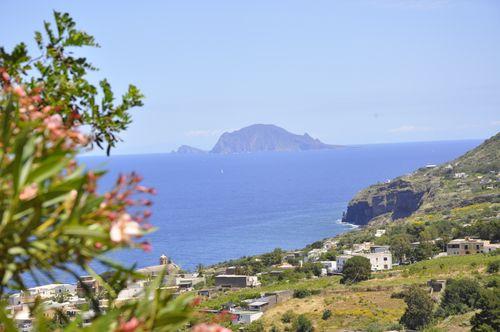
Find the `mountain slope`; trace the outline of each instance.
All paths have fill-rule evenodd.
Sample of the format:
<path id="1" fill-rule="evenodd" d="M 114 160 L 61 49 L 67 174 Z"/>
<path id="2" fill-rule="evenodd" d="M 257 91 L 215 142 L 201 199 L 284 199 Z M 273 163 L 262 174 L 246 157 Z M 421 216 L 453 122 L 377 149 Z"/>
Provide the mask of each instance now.
<path id="1" fill-rule="evenodd" d="M 383 223 L 408 216 L 415 213 L 430 213 L 482 202 L 500 202 L 500 186 L 499 182 L 500 162 L 500 132 L 479 146 L 453 161 L 434 168 L 421 168 L 412 174 L 399 177 L 387 183 L 373 185 L 359 192 L 350 202 L 343 218 L 344 222 L 362 225 L 369 223 L 379 222 Z"/>
<path id="2" fill-rule="evenodd" d="M 230 133 L 225 133 L 221 136 L 211 152 L 214 153 L 237 153 L 267 151 L 299 151 L 306 150 L 329 149 L 337 148 L 338 146 L 325 144 L 318 140 L 313 138 L 307 134 L 301 135 L 297 135 L 289 132 L 282 128 L 273 125 L 255 124 Z"/>

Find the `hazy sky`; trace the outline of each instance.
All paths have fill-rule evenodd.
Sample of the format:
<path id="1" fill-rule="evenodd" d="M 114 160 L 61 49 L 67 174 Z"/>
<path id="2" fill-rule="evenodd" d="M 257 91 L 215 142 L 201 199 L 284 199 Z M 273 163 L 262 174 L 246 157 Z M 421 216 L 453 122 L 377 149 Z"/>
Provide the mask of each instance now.
<path id="1" fill-rule="evenodd" d="M 42 21 L 51 19 L 51 9 L 70 12 L 79 26 L 96 37 L 102 48 L 84 52 L 101 70 L 95 78 L 108 77 L 117 91 L 122 92 L 129 82 L 138 85 L 147 97 L 145 107 L 134 112 L 134 123 L 122 137 L 125 141 L 115 152 L 120 153 L 155 152 L 169 151 L 184 143 L 210 149 L 220 133 L 255 123 L 274 123 L 298 134 L 306 132 L 328 143 L 347 144 L 476 138 L 486 138 L 500 129 L 500 0 L 403 0 L 287 1 L 271 0 L 253 1 L 188 1 L 82 1 L 0 0 L 0 43 L 9 49 L 18 41 L 32 42 L 33 31 L 42 28 Z"/>

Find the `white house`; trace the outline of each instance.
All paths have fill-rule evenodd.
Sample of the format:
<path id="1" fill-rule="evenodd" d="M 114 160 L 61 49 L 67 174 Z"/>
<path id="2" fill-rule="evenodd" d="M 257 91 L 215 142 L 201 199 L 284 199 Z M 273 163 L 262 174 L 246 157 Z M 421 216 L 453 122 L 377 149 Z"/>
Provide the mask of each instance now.
<path id="1" fill-rule="evenodd" d="M 392 255 L 390 252 L 386 251 L 384 252 L 375 252 L 367 254 L 362 255 L 369 259 L 371 264 L 371 270 L 373 271 L 377 271 L 388 270 L 392 269 Z"/>
<path id="2" fill-rule="evenodd" d="M 320 261 L 320 262 L 323 266 L 323 268 L 327 271 L 325 271 L 326 273 L 324 274 L 331 274 L 337 271 L 337 262 L 335 261 Z"/>
<path id="3" fill-rule="evenodd" d="M 486 253 L 492 252 L 498 249 L 500 249 L 500 243 L 497 243 L 493 244 L 489 241 L 488 240 L 484 240 L 483 245 L 483 252 Z"/>
<path id="4" fill-rule="evenodd" d="M 233 324 L 249 324 L 254 321 L 262 317 L 264 312 L 260 311 L 256 311 L 242 310 L 233 309 L 229 312 L 233 315 L 232 320 Z"/>
<path id="5" fill-rule="evenodd" d="M 382 252 L 359 253 L 354 253 L 346 255 L 341 255 L 337 257 L 336 263 L 338 272 L 342 272 L 345 264 L 347 260 L 355 256 L 361 256 L 369 259 L 371 266 L 371 271 L 379 271 L 388 270 L 392 269 L 392 256 L 391 252 L 387 251 L 380 251 Z"/>
<path id="6" fill-rule="evenodd" d="M 76 286 L 69 284 L 49 284 L 47 285 L 33 287 L 19 293 L 13 294 L 9 297 L 9 305 L 18 305 L 26 303 L 30 303 L 34 302 L 36 298 L 45 299 L 52 298 L 59 294 L 67 294 L 73 296 L 76 292 Z"/>

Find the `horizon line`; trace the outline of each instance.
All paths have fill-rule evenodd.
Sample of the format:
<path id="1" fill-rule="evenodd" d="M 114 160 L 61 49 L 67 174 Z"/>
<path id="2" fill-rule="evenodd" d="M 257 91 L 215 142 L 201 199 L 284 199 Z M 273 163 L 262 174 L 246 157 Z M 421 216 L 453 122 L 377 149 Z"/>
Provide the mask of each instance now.
<path id="1" fill-rule="evenodd" d="M 452 142 L 469 141 L 483 141 L 488 139 L 491 137 L 485 137 L 481 138 L 476 138 L 454 139 L 430 140 L 411 141 L 395 142 L 384 142 L 370 143 L 348 144 L 333 144 L 338 145 L 338 149 L 347 148 L 347 147 L 352 148 L 367 146 L 378 145 L 391 145 L 404 144 L 427 143 Z M 153 152 L 139 153 L 135 152 L 129 153 L 111 153 L 110 156 L 106 156 L 104 149 L 102 154 L 93 152 L 100 150 L 93 150 L 88 153 L 83 153 L 78 157 L 102 157 L 125 156 L 133 156 L 165 154 L 174 154 L 175 150 L 170 151 L 158 152 Z M 199 149 L 205 151 L 210 154 L 210 150 Z M 265 151 L 252 152 L 252 153 L 265 152 Z M 307 150 L 310 151 L 319 151 L 317 150 Z M 182 144 L 178 146 L 186 145 L 187 144 Z M 266 151 L 269 152 L 274 152 L 272 151 Z"/>

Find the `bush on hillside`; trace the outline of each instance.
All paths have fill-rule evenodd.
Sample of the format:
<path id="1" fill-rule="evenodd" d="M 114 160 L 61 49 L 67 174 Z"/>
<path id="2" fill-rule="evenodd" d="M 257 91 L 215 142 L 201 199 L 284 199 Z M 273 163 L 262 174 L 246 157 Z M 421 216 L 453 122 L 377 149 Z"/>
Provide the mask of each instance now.
<path id="1" fill-rule="evenodd" d="M 304 298 L 308 297 L 312 295 L 316 295 L 320 293 L 322 291 L 318 290 L 300 289 L 295 289 L 293 295 L 293 297 L 298 298 Z"/>
<path id="2" fill-rule="evenodd" d="M 463 278 L 465 279 L 449 279 L 447 282 L 440 305 L 445 316 L 460 314 L 467 312 L 476 308 L 480 297 L 480 284 L 475 280 Z"/>
<path id="3" fill-rule="evenodd" d="M 487 332 L 500 331 L 500 288 L 496 287 L 497 288 L 483 290 L 481 293 L 481 297 L 478 303 L 478 307 L 481 311 L 478 313 L 471 319 L 472 329 L 473 332 Z"/>
<path id="4" fill-rule="evenodd" d="M 489 263 L 487 268 L 487 272 L 492 274 L 495 273 L 499 272 L 500 268 L 500 260 L 496 260 Z"/>
<path id="5" fill-rule="evenodd" d="M 288 310 L 282 315 L 281 320 L 284 323 L 290 323 L 295 319 L 296 315 L 292 310 Z"/>
<path id="6" fill-rule="evenodd" d="M 400 323 L 409 329 L 414 329 L 418 330 L 423 328 L 430 324 L 432 320 L 434 304 L 431 298 L 428 293 L 417 286 L 411 286 L 408 291 L 406 296 L 404 300 L 407 305 L 405 312 L 401 318 Z"/>
<path id="7" fill-rule="evenodd" d="M 304 315 L 303 314 L 298 316 L 293 325 L 293 330 L 297 332 L 310 332 L 314 331 L 314 328 L 310 319 L 309 319 Z"/>
<path id="8" fill-rule="evenodd" d="M 354 283 L 365 280 L 369 279 L 371 275 L 371 265 L 370 260 L 366 258 L 361 256 L 354 256 L 346 261 L 342 271 L 343 275 L 341 282 L 344 283 Z"/>

